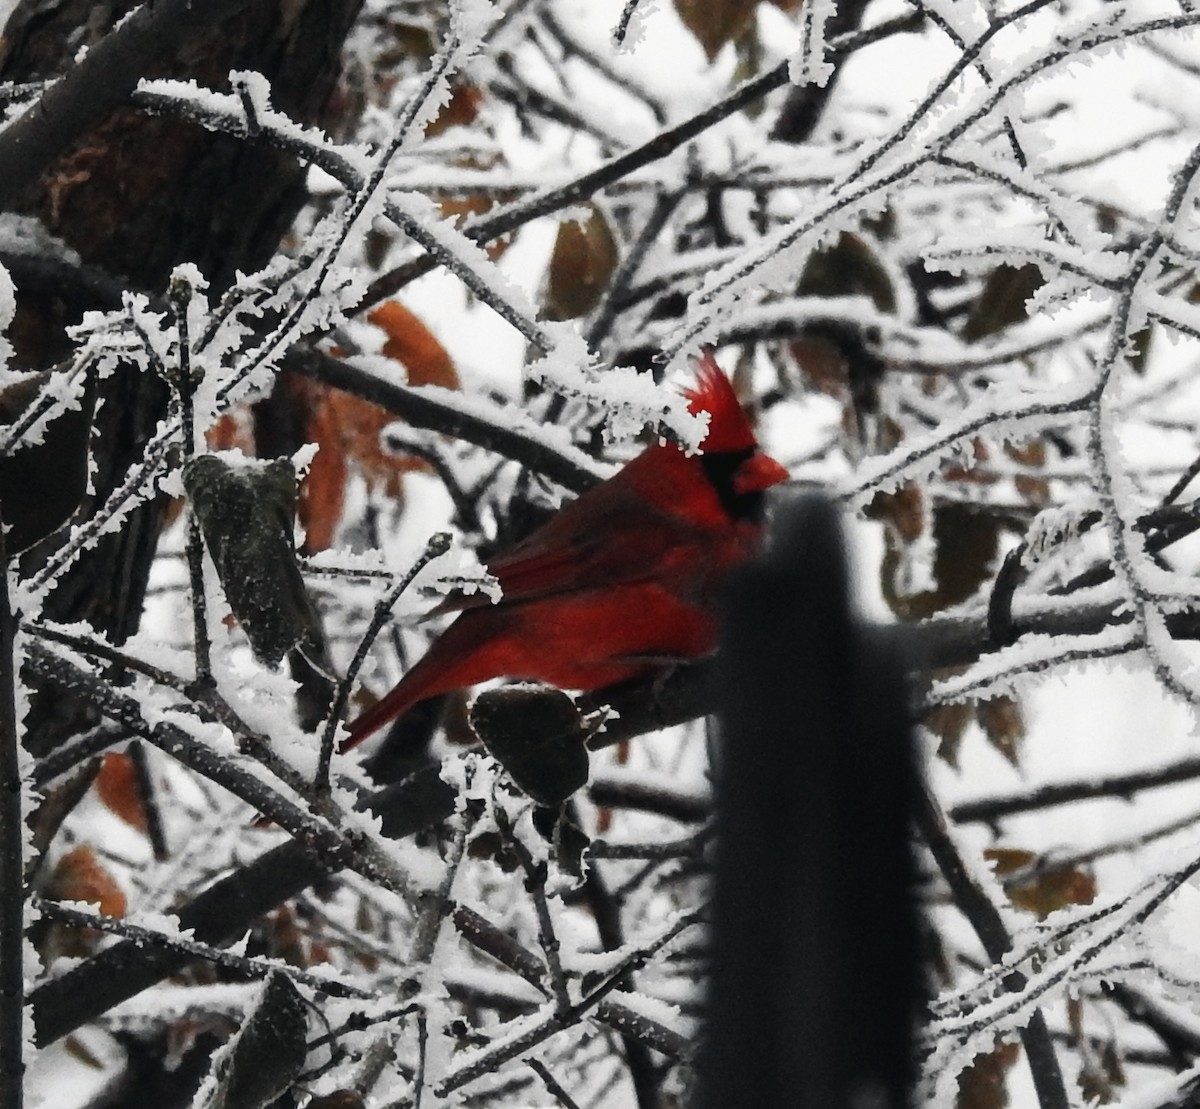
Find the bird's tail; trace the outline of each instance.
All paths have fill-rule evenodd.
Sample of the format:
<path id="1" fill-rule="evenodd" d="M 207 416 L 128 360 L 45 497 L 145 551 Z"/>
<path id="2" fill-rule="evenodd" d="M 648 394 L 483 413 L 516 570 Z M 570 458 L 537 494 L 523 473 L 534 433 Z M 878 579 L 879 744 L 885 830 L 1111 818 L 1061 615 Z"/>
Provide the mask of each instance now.
<path id="1" fill-rule="evenodd" d="M 459 618 L 436 640 L 423 657 L 408 670 L 398 684 L 378 702 L 347 725 L 349 734 L 338 749 L 343 753 L 352 749 L 372 734 L 426 699 L 487 680 L 506 671 L 495 666 L 491 655 L 496 646 L 492 641 L 491 625 L 476 613 L 470 613 L 472 619 Z"/>
<path id="2" fill-rule="evenodd" d="M 408 680 L 410 675 L 406 675 L 398 684 L 374 705 L 347 724 L 348 734 L 339 747 L 339 751 L 344 753 L 354 748 L 376 731 L 403 714 L 428 695 L 415 688 Z"/>

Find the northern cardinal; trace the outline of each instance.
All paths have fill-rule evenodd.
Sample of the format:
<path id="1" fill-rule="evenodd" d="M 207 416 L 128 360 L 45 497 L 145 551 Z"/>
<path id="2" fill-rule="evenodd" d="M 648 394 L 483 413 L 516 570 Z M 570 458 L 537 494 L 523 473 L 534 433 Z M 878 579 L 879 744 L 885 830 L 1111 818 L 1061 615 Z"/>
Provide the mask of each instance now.
<path id="1" fill-rule="evenodd" d="M 651 445 L 611 477 L 568 504 L 513 549 L 487 563 L 503 592 L 496 604 L 478 595 L 444 602 L 434 612 L 461 611 L 458 617 L 384 698 L 352 722 L 341 750 L 347 750 L 424 699 L 500 677 L 542 681 L 564 689 L 591 690 L 653 673 L 671 663 L 703 657 L 716 647 L 716 599 L 727 573 L 751 555 L 761 534 L 765 490 L 789 477 L 783 466 L 760 450 L 748 420 L 730 384 L 710 353 L 701 357 L 694 387 L 685 391 L 692 413 L 708 412 L 710 419 L 700 454 L 689 456 L 673 444 Z"/>

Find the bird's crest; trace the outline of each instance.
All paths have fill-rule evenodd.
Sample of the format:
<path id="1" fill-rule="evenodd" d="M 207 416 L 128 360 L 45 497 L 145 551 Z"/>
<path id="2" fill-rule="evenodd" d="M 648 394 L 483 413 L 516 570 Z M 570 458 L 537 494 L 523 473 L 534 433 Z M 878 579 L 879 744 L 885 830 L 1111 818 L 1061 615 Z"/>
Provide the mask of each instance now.
<path id="1" fill-rule="evenodd" d="M 706 435 L 700 448 L 706 452 L 739 452 L 754 448 L 756 444 L 754 433 L 746 414 L 730 382 L 717 363 L 711 351 L 707 348 L 700 356 L 696 369 L 696 384 L 684 391 L 691 413 L 708 412 L 710 419 Z"/>

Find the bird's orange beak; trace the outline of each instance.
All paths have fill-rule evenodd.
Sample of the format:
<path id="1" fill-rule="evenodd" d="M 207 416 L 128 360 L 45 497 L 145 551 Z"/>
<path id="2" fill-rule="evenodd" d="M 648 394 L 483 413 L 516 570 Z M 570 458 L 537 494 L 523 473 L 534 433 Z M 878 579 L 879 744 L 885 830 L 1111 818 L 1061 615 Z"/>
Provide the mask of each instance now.
<path id="1" fill-rule="evenodd" d="M 736 493 L 743 494 L 762 491 L 784 481 L 788 480 L 790 475 L 782 465 L 768 455 L 761 453 L 755 453 L 737 469 L 733 479 L 733 486 Z"/>

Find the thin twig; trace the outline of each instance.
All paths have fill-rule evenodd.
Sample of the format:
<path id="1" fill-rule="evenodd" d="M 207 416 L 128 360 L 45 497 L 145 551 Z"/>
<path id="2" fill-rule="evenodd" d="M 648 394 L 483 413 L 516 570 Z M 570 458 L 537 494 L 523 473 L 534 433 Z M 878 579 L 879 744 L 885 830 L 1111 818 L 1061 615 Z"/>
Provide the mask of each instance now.
<path id="1" fill-rule="evenodd" d="M 957 823 L 979 822 L 991 824 L 1004 817 L 1096 798 L 1129 798 L 1138 791 L 1163 787 L 1200 777 L 1200 757 L 1190 757 L 1160 767 L 1114 775 L 1088 778 L 1046 784 L 1024 792 L 978 799 L 958 803 L 949 810 L 950 817 Z"/>
<path id="2" fill-rule="evenodd" d="M 222 723 L 237 737 L 241 750 L 260 762 L 278 778 L 292 789 L 303 793 L 304 781 L 299 774 L 273 752 L 268 738 L 252 729 L 234 710 L 213 686 L 199 687 L 194 683 L 135 657 L 96 637 L 30 621 L 22 621 L 20 628 L 32 636 L 66 646 L 86 656 L 104 660 L 132 673 L 141 674 L 158 684 L 177 692 L 187 700 L 188 707 L 202 719 Z M 39 765 L 39 780 L 52 773 L 60 773 L 75 762 L 77 757 L 66 752 L 53 752 L 44 760 L 52 769 L 44 769 Z"/>
<path id="3" fill-rule="evenodd" d="M 700 909 L 682 915 L 654 940 L 625 956 L 607 976 L 604 981 L 562 1015 L 553 1010 L 540 1018 L 534 1018 L 525 1030 L 474 1055 L 452 1070 L 436 1087 L 435 1092 L 443 1097 L 518 1057 L 556 1033 L 576 1023 L 609 994 L 630 971 L 641 966 L 688 927 L 698 922 L 703 914 Z"/>
<path id="4" fill-rule="evenodd" d="M 685 188 L 657 195 L 648 218 L 617 269 L 600 308 L 589 327 L 586 338 L 589 349 L 595 351 L 608 336 L 617 317 L 623 299 L 651 247 L 655 243 L 686 193 Z"/>
<path id="5" fill-rule="evenodd" d="M 624 75 L 612 65 L 608 58 L 586 47 L 565 27 L 549 5 L 542 5 L 537 14 L 544 26 L 559 43 L 566 55 L 574 55 L 584 61 L 609 81 L 646 106 L 653 114 L 660 126 L 666 123 L 666 113 L 658 98 L 648 90 Z"/>
<path id="6" fill-rule="evenodd" d="M 161 809 L 159 803 L 144 744 L 140 741 L 136 740 L 129 744 L 128 754 L 136 777 L 141 802 L 146 818 L 146 832 L 156 861 L 162 862 L 169 858 L 170 852 L 166 841 Z"/>
<path id="7" fill-rule="evenodd" d="M 495 810 L 496 822 L 509 848 L 515 854 L 525 876 L 525 888 L 532 898 L 538 922 L 539 941 L 549 972 L 550 984 L 556 1015 L 563 1018 L 572 1006 L 560 955 L 560 945 L 554 926 L 546 893 L 547 863 L 535 861 L 530 851 L 514 830 L 502 808 L 497 806 Z"/>
<path id="8" fill-rule="evenodd" d="M 301 840 L 291 840 L 214 883 L 175 910 L 181 931 L 190 931 L 199 942 L 227 943 L 240 936 L 255 919 L 341 867 L 338 859 Z M 41 983 L 31 994 L 38 1043 L 43 1047 L 174 972 L 187 961 L 174 952 L 147 951 L 132 941 L 121 941 L 58 978 Z M 368 803 L 390 837 L 400 839 L 445 818 L 454 808 L 454 791 L 439 778 L 436 769 L 380 791 Z M 473 909 L 454 904 L 449 917 L 466 942 L 542 990 L 547 968 L 535 954 Z M 601 1001 L 594 1013 L 594 1019 L 623 1034 L 633 1035 L 667 1058 L 681 1060 L 689 1057 L 691 1044 L 677 1032 L 623 1005 L 618 995 Z M 419 791 L 423 788 L 436 794 L 433 803 Z"/>
<path id="9" fill-rule="evenodd" d="M 631 21 L 641 0 L 626 0 L 617 24 L 614 29 L 612 35 L 614 43 L 619 46 L 624 44 Z"/>
<path id="10" fill-rule="evenodd" d="M 329 791 L 330 769 L 335 742 L 336 730 L 349 699 L 350 693 L 374 641 L 388 618 L 392 608 L 422 569 L 431 561 L 449 550 L 452 540 L 448 533 L 437 533 L 429 540 L 423 553 L 377 604 L 371 621 L 363 634 L 344 678 L 339 682 L 328 717 L 322 730 L 320 754 L 314 784 L 317 793 Z"/>
<path id="11" fill-rule="evenodd" d="M 536 471 L 574 492 L 583 492 L 602 479 L 601 468 L 581 451 L 558 448 L 530 433 L 522 433 L 528 417 L 514 407 L 477 404 L 465 405 L 453 395 L 444 395 L 435 388 L 416 388 L 397 385 L 317 349 L 296 346 L 283 361 L 284 369 L 322 382 L 380 405 L 418 427 L 443 432 L 497 453 Z"/>
<path id="12" fill-rule="evenodd" d="M 588 846 L 588 856 L 595 859 L 618 860 L 665 860 L 695 856 L 715 833 L 711 826 L 705 826 L 695 833 L 680 839 L 656 842 L 611 843 L 605 840 L 595 840 Z"/>
<path id="13" fill-rule="evenodd" d="M 533 220 L 584 200 L 643 166 L 659 161 L 708 129 L 787 83 L 790 75 L 787 61 L 762 75 L 744 83 L 719 102 L 670 129 L 663 130 L 644 143 L 561 186 L 554 187 L 467 224 L 463 233 L 478 243 L 485 243 L 508 233 Z M 834 60 L 895 34 L 912 30 L 921 23 L 920 13 L 907 13 L 876 26 L 835 37 L 828 45 L 827 57 Z M 398 292 L 403 287 L 436 267 L 439 261 L 425 254 L 373 280 L 357 309 L 361 312 Z"/>
<path id="14" fill-rule="evenodd" d="M 422 1013 L 417 1016 L 418 1046 L 418 1062 L 417 1069 L 413 1082 L 413 1109 L 420 1109 L 423 1094 L 426 1082 L 426 1068 L 428 1037 L 428 1024 L 426 1015 Z"/>
<path id="15" fill-rule="evenodd" d="M 621 916 L 621 901 L 618 894 L 610 890 L 599 867 L 593 864 L 588 866 L 582 891 L 594 919 L 601 944 L 606 951 L 617 951 L 625 946 L 625 933 Z M 661 1091 L 658 1073 L 645 1042 L 636 1035 L 620 1032 L 627 1068 L 639 1109 L 654 1109 L 659 1104 Z M 626 988 L 631 983 L 623 983 L 621 988 Z"/>
<path id="16" fill-rule="evenodd" d="M 179 726 L 166 721 L 150 726 L 137 700 L 121 692 L 99 677 L 88 673 L 67 660 L 53 653 L 41 643 L 29 644 L 27 663 L 32 671 L 57 685 L 65 692 L 81 697 L 106 716 L 136 734 L 267 815 L 284 829 L 303 838 L 319 851 L 330 851 L 339 861 L 339 867 L 349 864 L 347 846 L 326 824 L 274 790 L 260 779 L 196 740 Z"/>
<path id="17" fill-rule="evenodd" d="M 547 1090 L 558 1102 L 562 1109 L 579 1109 L 578 1104 L 558 1082 L 546 1066 L 536 1059 L 530 1059 L 525 1062 L 541 1079 Z"/>
<path id="18" fill-rule="evenodd" d="M 188 326 L 188 310 L 191 297 L 191 285 L 177 272 L 170 281 L 168 301 L 178 334 L 178 363 L 167 376 L 175 391 L 181 419 L 184 466 L 191 460 L 195 454 L 194 396 L 201 379 L 193 374 Z M 200 689 L 214 686 L 211 664 L 211 643 L 207 622 L 207 600 L 203 566 L 204 546 L 200 523 L 193 504 L 189 507 L 186 549 L 191 601 L 196 684 Z"/>
<path id="19" fill-rule="evenodd" d="M 988 956 L 995 963 L 1000 963 L 1011 948 L 1011 939 L 999 911 L 966 866 L 947 830 L 944 814 L 926 785 L 919 790 L 917 809 L 917 826 L 950 888 L 956 903 L 979 937 Z M 1020 1033 L 1041 1109 L 1068 1109 L 1070 1103 L 1043 1014 L 1036 1009 Z M 1021 972 L 1011 971 L 1004 980 L 1009 989 L 1018 990 L 1026 983 Z"/>
<path id="20" fill-rule="evenodd" d="M 306 282 L 303 292 L 289 307 L 283 318 L 257 348 L 239 360 L 237 370 L 217 391 L 218 403 L 233 399 L 236 388 L 259 368 L 288 347 L 308 307 L 319 293 L 324 290 L 354 226 L 382 185 L 392 161 L 407 140 L 419 114 L 449 72 L 461 44 L 456 33 L 450 35 L 431 63 L 420 87 L 404 106 L 388 143 L 376 158 L 370 173 L 357 179 L 350 202 L 335 216 L 336 224 L 332 242 L 323 250 L 314 275 Z"/>
<path id="21" fill-rule="evenodd" d="M 946 34 L 960 51 L 967 50 L 967 44 L 958 32 L 941 14 L 938 9 L 920 0 L 915 0 L 920 9 L 931 22 Z M 1005 112 L 1003 116 L 1003 127 L 1015 160 L 1021 169 L 1027 168 L 1028 162 L 1017 135 L 1011 113 Z M 980 76 L 988 85 L 992 85 L 992 78 L 988 68 L 977 56 L 972 62 Z"/>

